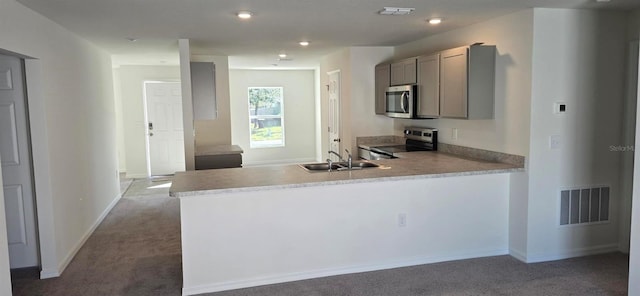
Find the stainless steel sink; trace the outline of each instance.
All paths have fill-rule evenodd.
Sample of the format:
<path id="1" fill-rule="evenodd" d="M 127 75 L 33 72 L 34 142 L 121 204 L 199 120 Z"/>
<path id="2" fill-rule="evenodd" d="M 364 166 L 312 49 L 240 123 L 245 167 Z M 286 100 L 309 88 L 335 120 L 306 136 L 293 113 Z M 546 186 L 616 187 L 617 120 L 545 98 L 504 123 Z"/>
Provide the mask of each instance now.
<path id="1" fill-rule="evenodd" d="M 313 172 L 329 171 L 329 163 L 310 163 L 308 164 L 300 164 L 301 167 L 308 171 Z M 353 161 L 352 164 L 352 169 L 358 170 L 359 169 L 370 168 L 374 168 L 380 166 L 376 164 L 368 162 L 360 161 Z M 332 171 L 336 171 L 348 170 L 348 162 L 333 162 L 331 166 Z"/>
<path id="2" fill-rule="evenodd" d="M 328 171 L 329 169 L 329 164 L 327 163 L 311 163 L 309 164 L 300 164 L 300 166 L 307 170 L 312 171 Z M 333 163 L 331 166 L 331 170 L 336 170 L 341 167 L 337 163 Z"/>
<path id="3" fill-rule="evenodd" d="M 380 166 L 374 163 L 361 161 L 353 161 L 352 164 L 352 168 L 373 168 L 378 167 Z M 337 163 L 345 167 L 348 167 L 348 163 L 344 162 Z"/>

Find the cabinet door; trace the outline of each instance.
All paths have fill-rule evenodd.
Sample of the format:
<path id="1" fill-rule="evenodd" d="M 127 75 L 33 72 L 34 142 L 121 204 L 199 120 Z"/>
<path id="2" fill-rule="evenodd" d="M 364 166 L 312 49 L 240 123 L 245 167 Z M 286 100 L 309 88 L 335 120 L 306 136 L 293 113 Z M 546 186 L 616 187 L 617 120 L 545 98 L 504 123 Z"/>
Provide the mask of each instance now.
<path id="1" fill-rule="evenodd" d="M 397 85 L 416 84 L 416 58 L 410 58 L 391 64 L 391 68 L 390 70 L 391 74 L 390 83 L 392 85 Z"/>
<path id="2" fill-rule="evenodd" d="M 390 85 L 390 64 L 380 64 L 375 67 L 375 114 L 384 115 L 386 110 L 385 101 L 385 94 L 386 90 Z"/>
<path id="3" fill-rule="evenodd" d="M 467 77 L 467 69 L 468 47 L 462 47 L 441 52 L 440 69 L 440 113 L 441 117 L 462 118 L 467 118 L 468 114 Z"/>
<path id="4" fill-rule="evenodd" d="M 440 114 L 440 83 L 439 79 L 440 63 L 440 54 L 434 54 L 436 55 L 422 56 L 417 59 L 417 80 L 418 90 L 417 117 L 422 118 L 437 118 Z"/>

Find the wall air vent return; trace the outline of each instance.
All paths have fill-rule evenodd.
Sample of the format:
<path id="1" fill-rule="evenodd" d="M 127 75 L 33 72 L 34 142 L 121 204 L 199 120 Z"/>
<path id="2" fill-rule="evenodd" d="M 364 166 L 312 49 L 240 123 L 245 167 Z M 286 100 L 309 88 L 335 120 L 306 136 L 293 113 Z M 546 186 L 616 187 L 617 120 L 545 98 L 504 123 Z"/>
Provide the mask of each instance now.
<path id="1" fill-rule="evenodd" d="M 586 188 L 566 190 L 562 190 L 560 196 L 560 225 L 581 224 L 605 221 L 609 221 L 609 205 L 610 199 L 609 195 L 610 187 L 593 187 L 591 188 Z"/>

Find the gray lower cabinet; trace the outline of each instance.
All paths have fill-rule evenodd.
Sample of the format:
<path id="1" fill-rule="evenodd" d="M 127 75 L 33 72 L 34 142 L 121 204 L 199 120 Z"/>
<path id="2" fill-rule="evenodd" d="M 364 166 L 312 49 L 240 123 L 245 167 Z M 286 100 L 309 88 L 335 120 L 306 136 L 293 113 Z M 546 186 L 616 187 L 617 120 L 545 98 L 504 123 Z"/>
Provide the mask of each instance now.
<path id="1" fill-rule="evenodd" d="M 416 112 L 416 117 L 421 118 L 438 118 L 440 114 L 440 54 L 429 55 L 421 56 L 417 58 L 417 75 L 418 97 Z"/>
<path id="2" fill-rule="evenodd" d="M 385 101 L 385 93 L 387 89 L 390 85 L 390 64 L 380 64 L 375 67 L 375 114 L 384 115 L 386 110 Z"/>
<path id="3" fill-rule="evenodd" d="M 493 119 L 494 113 L 495 56 L 496 52 L 495 46 L 473 45 L 448 50 L 440 52 L 440 118 L 479 119 Z"/>

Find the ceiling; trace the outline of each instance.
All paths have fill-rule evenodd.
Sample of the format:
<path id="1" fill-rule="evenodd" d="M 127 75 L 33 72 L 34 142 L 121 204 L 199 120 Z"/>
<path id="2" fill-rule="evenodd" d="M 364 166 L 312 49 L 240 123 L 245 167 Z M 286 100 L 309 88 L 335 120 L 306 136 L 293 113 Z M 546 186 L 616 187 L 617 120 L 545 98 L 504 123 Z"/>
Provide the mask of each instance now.
<path id="1" fill-rule="evenodd" d="M 640 7 L 640 0 L 612 0 L 603 4 L 592 0 L 16 0 L 21 3 L 47 17 L 112 54 L 114 64 L 148 64 L 153 65 L 178 64 L 177 39 L 186 38 L 191 40 L 192 54 L 229 56 L 231 68 L 273 68 L 275 63 L 279 68 L 302 67 L 316 67 L 319 58 L 340 48 L 352 46 L 393 46 L 531 7 L 573 8 L 629 10 Z M 416 8 L 408 16 L 386 16 L 377 14 L 384 7 L 399 7 Z M 238 11 L 250 10 L 254 16 L 248 20 L 240 20 L 236 15 Z M 437 26 L 429 25 L 426 20 L 433 17 L 443 18 L 443 23 Z M 277 55 L 284 51 L 291 61 L 279 61 Z M 306 49 L 297 44 L 303 39 L 312 43 Z M 132 43 L 127 38 L 138 39 Z"/>

